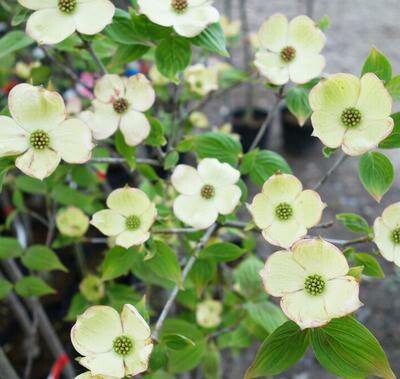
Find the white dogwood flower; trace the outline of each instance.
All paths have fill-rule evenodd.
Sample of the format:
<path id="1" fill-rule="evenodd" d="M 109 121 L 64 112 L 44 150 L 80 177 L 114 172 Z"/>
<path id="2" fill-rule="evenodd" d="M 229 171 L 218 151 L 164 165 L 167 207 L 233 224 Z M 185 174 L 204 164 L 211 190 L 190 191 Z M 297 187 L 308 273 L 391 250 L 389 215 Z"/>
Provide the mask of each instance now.
<path id="1" fill-rule="evenodd" d="M 320 222 L 323 210 L 327 205 L 322 202 L 318 193 L 312 190 L 303 190 L 302 184 L 295 176 L 286 174 L 275 174 L 268 179 L 264 184 L 261 192 L 254 197 L 252 204 L 247 206 L 252 215 L 255 223 L 262 231 L 263 237 L 271 244 L 283 247 L 288 248 L 296 241 L 307 234 L 307 229 L 312 227 Z"/>
<path id="2" fill-rule="evenodd" d="M 351 74 L 338 73 L 319 83 L 310 91 L 309 100 L 313 112 L 311 119 L 314 130 L 313 134 L 321 140 L 323 144 L 331 148 L 337 148 L 341 146 L 345 153 L 352 156 L 363 154 L 376 146 L 391 133 L 394 123 L 390 116 L 392 107 L 392 99 L 383 82 L 373 73 L 364 74 L 361 79 Z"/>
<path id="3" fill-rule="evenodd" d="M 173 207 L 175 216 L 183 222 L 195 228 L 204 229 L 212 225 L 217 219 L 219 214 L 226 215 L 232 213 L 235 208 L 239 203 L 241 195 L 241 190 L 236 184 L 240 177 L 240 172 L 228 164 L 219 162 L 216 158 L 204 158 L 199 164 L 197 170 L 190 166 L 182 164 L 176 167 L 171 178 L 174 188 L 181 194 L 175 199 Z"/>
<path id="4" fill-rule="evenodd" d="M 209 299 L 203 301 L 197 305 L 196 310 L 196 318 L 197 324 L 205 328 L 213 328 L 218 326 L 221 322 L 221 315 L 223 307 L 221 302 L 215 300 Z"/>
<path id="5" fill-rule="evenodd" d="M 12 89 L 8 98 L 9 109 L 12 117 L 0 116 L 0 157 L 11 156 L 18 156 L 15 163 L 18 168 L 27 175 L 42 179 L 52 174 L 62 159 L 69 163 L 84 163 L 90 159 L 93 146 L 91 132 L 87 125 L 78 119 L 66 119 L 66 109 L 62 97 L 56 92 L 52 92 L 40 87 L 36 87 L 26 84 L 19 84 Z"/>
<path id="6" fill-rule="evenodd" d="M 155 220 L 157 215 L 157 211 L 154 203 L 152 203 L 144 192 L 135 188 L 125 187 L 113 191 L 107 198 L 107 205 L 109 209 L 99 211 L 94 214 L 91 223 L 105 235 L 111 237 L 116 237 L 115 244 L 127 248 L 135 245 L 139 245 L 147 241 L 150 236 L 149 230 Z"/>
<path id="7" fill-rule="evenodd" d="M 126 143 L 131 146 L 135 146 L 139 144 L 148 137 L 151 129 L 150 123 L 143 112 L 147 111 L 153 104 L 155 100 L 155 92 L 147 78 L 143 74 L 138 74 L 129 78 L 122 78 L 117 75 L 112 74 L 104 76 L 97 81 L 94 91 L 95 98 L 92 103 L 94 109 L 93 113 L 89 111 L 82 112 L 80 117 L 92 128 L 94 139 L 101 140 L 110 137 L 119 128 L 123 135 Z"/>
<path id="8" fill-rule="evenodd" d="M 150 355 L 153 348 L 149 326 L 133 305 L 125 304 L 120 315 L 116 310 L 108 306 L 99 305 L 88 308 L 82 315 L 78 316 L 77 320 L 71 331 L 71 341 L 77 352 L 83 356 L 78 359 L 80 364 L 89 370 L 92 376 L 98 375 L 102 378 L 110 377 L 119 379 L 128 376 L 136 375 L 147 370 Z"/>
<path id="9" fill-rule="evenodd" d="M 374 225 L 374 241 L 377 245 L 383 257 L 389 261 L 394 263 L 398 266 L 400 266 L 400 201 L 387 207 L 383 212 L 381 217 L 376 218 Z"/>
<path id="10" fill-rule="evenodd" d="M 57 211 L 56 218 L 56 224 L 58 229 L 63 235 L 71 237 L 80 237 L 85 234 L 89 227 L 89 219 L 82 210 L 76 207 L 70 206 L 69 207 L 60 209 Z"/>
<path id="11" fill-rule="evenodd" d="M 107 25 L 111 23 L 115 11 L 115 7 L 110 0 L 17 0 L 21 5 L 27 8 L 35 11 L 29 18 L 27 22 L 26 29 L 27 34 L 40 44 L 56 44 L 62 41 L 77 31 L 83 34 L 92 35 L 96 34 L 103 30 Z"/>
<path id="12" fill-rule="evenodd" d="M 321 239 L 299 240 L 289 251 L 279 251 L 272 254 L 267 260 L 265 266 L 260 273 L 267 293 L 276 297 L 281 297 L 281 307 L 286 316 L 298 324 L 302 329 L 322 326 L 328 323 L 331 319 L 345 316 L 357 310 L 362 304 L 359 300 L 359 285 L 355 278 L 348 275 L 349 267 L 345 257 L 340 250 L 333 245 Z"/>
<path id="13" fill-rule="evenodd" d="M 312 79 L 320 74 L 325 66 L 325 59 L 320 53 L 325 44 L 326 37 L 323 33 L 315 24 L 311 19 L 303 15 L 296 17 L 289 22 L 286 16 L 282 14 L 274 14 L 262 25 L 258 33 L 258 37 L 261 50 L 256 53 L 255 65 L 266 78 L 272 83 L 278 85 L 282 85 L 286 83 L 290 80 L 296 83 L 305 83 Z"/>
<path id="14" fill-rule="evenodd" d="M 75 377 L 75 379 L 115 379 L 115 377 L 108 376 L 102 375 L 92 375 L 90 371 L 85 372 Z"/>
<path id="15" fill-rule="evenodd" d="M 218 71 L 211 67 L 207 67 L 202 64 L 197 64 L 187 68 L 184 73 L 184 77 L 185 81 L 189 86 L 190 91 L 201 96 L 205 96 L 209 94 L 209 93 L 218 89 Z"/>
<path id="16" fill-rule="evenodd" d="M 182 36 L 190 38 L 198 35 L 210 24 L 218 22 L 220 17 L 217 9 L 212 6 L 212 0 L 138 0 L 139 9 L 141 13 L 145 14 L 152 22 L 167 27 L 173 27 L 176 33 Z"/>

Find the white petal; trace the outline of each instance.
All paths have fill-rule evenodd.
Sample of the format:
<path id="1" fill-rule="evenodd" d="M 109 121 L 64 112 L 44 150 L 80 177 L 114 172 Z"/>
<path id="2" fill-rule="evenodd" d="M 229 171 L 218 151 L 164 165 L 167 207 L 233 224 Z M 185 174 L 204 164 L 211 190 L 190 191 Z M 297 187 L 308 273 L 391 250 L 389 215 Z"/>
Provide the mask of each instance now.
<path id="1" fill-rule="evenodd" d="M 48 131 L 60 124 L 66 118 L 66 110 L 64 102 L 60 94 L 56 92 L 49 91 L 41 87 L 35 87 L 28 84 L 19 84 L 12 89 L 9 96 L 9 107 L 11 115 L 17 123 L 27 131 L 41 130 Z"/>
<path id="2" fill-rule="evenodd" d="M 392 242 L 392 235 L 393 229 L 388 226 L 384 221 L 382 217 L 378 217 L 375 221 L 373 226 L 374 230 L 374 241 L 378 247 L 381 254 L 385 259 L 391 262 L 395 260 L 396 245 Z"/>
<path id="3" fill-rule="evenodd" d="M 313 130 L 313 135 L 319 138 L 323 144 L 331 148 L 336 148 L 342 145 L 346 129 L 340 120 L 340 115 L 330 113 L 323 111 L 316 111 L 312 114 L 311 119 L 314 131 Z"/>
<path id="4" fill-rule="evenodd" d="M 342 252 L 334 245 L 321 239 L 309 239 L 305 240 L 302 240 L 296 243 L 292 248 L 293 254 L 293 258 L 311 275 L 317 274 L 322 275 L 325 280 L 340 277 L 345 275 L 349 272 L 349 267 L 346 259 Z"/>
<path id="5" fill-rule="evenodd" d="M 117 246 L 121 246 L 125 248 L 129 248 L 132 246 L 137 246 L 142 244 L 150 238 L 150 234 L 140 229 L 137 230 L 133 231 L 131 231 L 127 230 L 118 235 L 115 242 Z"/>
<path id="6" fill-rule="evenodd" d="M 289 294 L 286 294 L 281 300 L 281 306 L 283 311 L 287 317 L 297 323 L 302 329 L 322 326 L 329 322 L 331 318 L 328 314 L 325 308 L 324 296 L 313 296 L 309 295 L 303 290 Z"/>
<path id="7" fill-rule="evenodd" d="M 175 216 L 180 220 L 190 226 L 201 229 L 205 229 L 212 225 L 216 221 L 218 216 L 218 212 L 214 203 L 212 200 L 206 200 L 201 198 L 200 195 L 179 195 L 175 200 L 173 206 Z"/>
<path id="8" fill-rule="evenodd" d="M 392 99 L 388 91 L 385 87 L 383 82 L 373 73 L 366 73 L 360 80 L 361 87 L 360 94 L 356 107 L 361 112 L 362 116 L 371 119 L 380 119 L 387 118 L 391 114 L 392 106 Z"/>
<path id="9" fill-rule="evenodd" d="M 68 119 L 55 128 L 49 133 L 50 139 L 50 144 L 51 148 L 58 152 L 62 159 L 69 163 L 83 163 L 89 160 L 91 156 L 91 152 L 94 147 L 92 140 L 92 135 L 88 126 L 82 121 L 78 119 Z"/>
<path id="10" fill-rule="evenodd" d="M 385 209 L 382 214 L 382 217 L 386 225 L 394 229 L 400 226 L 400 202 L 398 202 L 391 205 L 386 208 Z"/>
<path id="11" fill-rule="evenodd" d="M 342 147 L 344 152 L 353 156 L 360 155 L 374 148 L 385 138 L 390 134 L 393 129 L 394 123 L 392 117 L 387 117 L 386 119 L 374 120 L 370 119 L 362 120 L 360 125 L 352 128 L 348 128 L 344 136 L 343 145 Z"/>
<path id="12" fill-rule="evenodd" d="M 198 172 L 200 177 L 204 183 L 212 185 L 217 187 L 221 186 L 225 186 L 231 184 L 235 184 L 239 180 L 240 176 L 240 172 L 227 163 L 220 163 L 217 159 L 213 158 L 206 158 L 201 160 L 198 166 Z"/>
<path id="13" fill-rule="evenodd" d="M 104 234 L 108 236 L 115 236 L 121 233 L 126 229 L 125 222 L 126 221 L 124 217 L 118 213 L 112 210 L 102 210 L 95 213 L 92 218 L 91 223 L 93 225 L 98 229 Z"/>
<path id="14" fill-rule="evenodd" d="M 289 81 L 289 69 L 287 64 L 282 61 L 278 54 L 270 52 L 260 51 L 256 53 L 254 63 L 261 73 L 263 75 L 272 83 L 276 85 L 283 85 Z"/>
<path id="15" fill-rule="evenodd" d="M 346 108 L 355 106 L 358 100 L 360 91 L 360 80 L 355 75 L 339 73 L 330 76 L 328 79 L 322 80 L 310 91 L 309 100 L 311 108 L 315 111 L 319 110 L 341 116 L 340 115 Z"/>
<path id="16" fill-rule="evenodd" d="M 29 17 L 26 27 L 26 33 L 40 44 L 56 44 L 62 41 L 74 33 L 76 29 L 75 22 L 73 16 L 62 12 L 57 8 L 44 8 L 46 9 L 41 9 L 35 12 Z"/>
<path id="17" fill-rule="evenodd" d="M 125 216 L 129 216 L 134 215 L 139 216 L 145 212 L 150 206 L 150 201 L 147 196 L 144 192 L 135 188 L 125 187 L 113 191 L 107 198 L 107 206 L 111 209 Z"/>
<path id="18" fill-rule="evenodd" d="M 299 54 L 295 59 L 289 66 L 289 75 L 292 82 L 302 84 L 307 82 L 316 77 L 320 75 L 322 71 L 326 64 L 325 59 L 322 55 L 316 54 Z"/>
<path id="19" fill-rule="evenodd" d="M 181 164 L 175 168 L 173 173 L 171 179 L 172 184 L 177 191 L 183 194 L 190 195 L 199 194 L 204 183 L 202 181 L 197 170 L 190 166 Z"/>
<path id="20" fill-rule="evenodd" d="M 358 309 L 362 304 L 359 299 L 359 285 L 354 277 L 348 276 L 338 278 L 336 279 L 330 280 L 326 283 L 326 287 L 323 295 L 327 312 L 331 318 L 337 318 L 345 316 L 352 313 Z"/>
<path id="21" fill-rule="evenodd" d="M 135 341 L 135 349 L 133 353 L 127 356 L 124 360 L 125 365 L 126 369 L 126 374 L 134 376 L 147 370 L 149 363 L 150 356 L 153 349 L 153 345 L 150 339 L 144 341 Z"/>
<path id="22" fill-rule="evenodd" d="M 130 110 L 127 114 L 124 114 L 121 118 L 120 129 L 124 137 L 126 143 L 131 146 L 136 146 L 145 140 L 149 135 L 151 130 L 151 126 L 146 116 L 142 113 L 134 110 Z"/>
<path id="23" fill-rule="evenodd" d="M 301 192 L 303 187 L 301 183 L 295 176 L 288 174 L 274 174 L 264 183 L 262 191 L 274 204 L 278 204 L 282 202 L 291 202 L 295 200 Z"/>
<path id="24" fill-rule="evenodd" d="M 114 378 L 123 378 L 125 374 L 125 370 L 123 358 L 119 356 L 113 351 L 109 351 L 104 353 L 88 356 L 79 359 L 79 363 L 83 366 L 90 370 L 93 375 L 105 375 L 110 376 Z"/>
<path id="25" fill-rule="evenodd" d="M 154 104 L 155 98 L 155 92 L 148 79 L 142 74 L 138 74 L 129 78 L 127 82 L 126 89 L 126 98 L 131 106 L 136 110 L 142 112 L 146 111 Z"/>
<path id="26" fill-rule="evenodd" d="M 0 157 L 18 155 L 26 151 L 29 147 L 29 138 L 28 134 L 24 129 L 20 128 L 14 120 L 9 117 L 4 116 L 0 116 Z"/>
<path id="27" fill-rule="evenodd" d="M 322 213 L 326 205 L 321 200 L 320 195 L 316 192 L 312 190 L 305 190 L 297 197 L 294 203 L 294 214 L 297 220 L 303 224 L 307 229 L 319 223 L 322 217 Z"/>
<path id="28" fill-rule="evenodd" d="M 304 15 L 296 16 L 289 24 L 288 41 L 288 46 L 292 46 L 298 51 L 312 53 L 319 53 L 322 49 L 325 43 L 326 39 L 324 34 L 315 24 L 313 20 L 308 17 Z"/>
<path id="29" fill-rule="evenodd" d="M 252 204 L 248 205 L 248 208 L 252 215 L 253 219 L 255 223 L 259 228 L 264 229 L 270 226 L 275 219 L 275 210 L 276 204 L 271 201 L 264 193 L 258 193 L 254 198 Z"/>
<path id="30" fill-rule="evenodd" d="M 266 49 L 279 53 L 287 44 L 288 32 L 288 22 L 287 17 L 283 14 L 277 13 L 268 18 L 262 25 L 258 33 L 258 38 L 261 46 Z"/>
<path id="31" fill-rule="evenodd" d="M 88 308 L 82 315 L 78 316 L 77 320 L 71 331 L 71 341 L 75 349 L 82 355 L 89 355 L 101 353 L 104 353 L 112 349 L 112 344 L 114 339 L 122 334 L 122 328 L 119 313 L 111 307 L 99 305 Z"/>
<path id="32" fill-rule="evenodd" d="M 142 0 L 138 0 L 139 12 L 144 14 L 153 22 L 160 25 L 165 26 L 172 26 L 176 18 L 176 14 L 171 8 L 171 4 L 170 0 L 160 0 L 156 1 Z"/>
<path id="33" fill-rule="evenodd" d="M 111 23 L 114 15 L 115 10 L 115 6 L 108 0 L 91 0 L 93 1 L 82 2 L 78 2 L 76 10 L 73 15 L 76 25 L 77 30 L 82 34 L 93 35 L 98 33 L 104 29 L 107 25 Z"/>
<path id="34" fill-rule="evenodd" d="M 294 218 L 284 221 L 280 221 L 276 220 L 268 227 L 261 232 L 263 236 L 269 243 L 286 248 L 288 248 L 293 245 L 293 243 L 300 239 L 302 237 L 306 235 L 307 231 L 304 225 L 300 223 Z"/>
<path id="35" fill-rule="evenodd" d="M 50 149 L 46 149 L 42 151 L 36 151 L 32 149 L 29 149 L 22 155 L 17 158 L 15 164 L 17 168 L 18 168 L 27 175 L 34 177 L 41 180 L 51 175 L 60 163 L 61 157 L 57 153 Z"/>
<path id="36" fill-rule="evenodd" d="M 225 215 L 232 213 L 239 203 L 241 196 L 241 191 L 239 187 L 235 185 L 227 185 L 229 186 L 218 187 L 216 188 L 214 201 L 217 209 L 220 214 Z"/>
<path id="37" fill-rule="evenodd" d="M 120 76 L 113 74 L 108 74 L 110 75 L 105 75 L 98 80 L 95 85 L 94 92 L 97 99 L 105 103 L 111 102 L 116 99 L 125 96 L 125 87 L 124 82 Z"/>
<path id="38" fill-rule="evenodd" d="M 149 326 L 134 306 L 129 304 L 125 304 L 123 308 L 121 316 L 122 326 L 124 334 L 132 338 L 136 341 L 137 340 L 145 340 L 150 337 L 151 331 Z"/>
<path id="39" fill-rule="evenodd" d="M 260 272 L 265 289 L 270 295 L 280 297 L 287 293 L 295 292 L 304 288 L 305 279 L 307 275 L 305 271 L 297 262 L 293 260 L 293 253 L 289 251 L 279 251 L 272 254 L 267 260 L 264 267 Z"/>
<path id="40" fill-rule="evenodd" d="M 44 8 L 54 8 L 58 6 L 58 0 L 18 0 L 19 3 L 23 6 L 29 9 L 36 10 Z"/>
<path id="41" fill-rule="evenodd" d="M 91 119 L 87 122 L 91 122 L 87 125 L 92 129 L 94 138 L 100 140 L 105 139 L 109 137 L 115 133 L 120 123 L 121 117 L 114 109 L 112 104 L 108 103 L 104 103 L 95 99 L 92 103 L 94 107 L 94 112 Z"/>
<path id="42" fill-rule="evenodd" d="M 140 226 L 140 230 L 144 231 L 148 231 L 155 221 L 157 216 L 157 211 L 156 207 L 154 203 L 151 203 L 148 209 L 142 214 L 141 213 L 140 220 L 141 224 Z"/>

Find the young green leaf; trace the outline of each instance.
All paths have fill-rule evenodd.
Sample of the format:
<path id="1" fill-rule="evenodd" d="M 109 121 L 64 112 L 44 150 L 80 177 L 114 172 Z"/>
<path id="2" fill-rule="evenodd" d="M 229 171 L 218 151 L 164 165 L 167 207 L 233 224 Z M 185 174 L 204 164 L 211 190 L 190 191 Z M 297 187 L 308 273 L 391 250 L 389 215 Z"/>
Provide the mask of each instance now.
<path id="1" fill-rule="evenodd" d="M 342 222 L 345 227 L 352 231 L 356 233 L 363 233 L 367 234 L 370 232 L 370 228 L 368 223 L 362 216 L 355 214 L 347 213 L 343 213 L 341 214 L 337 214 L 336 217 L 338 220 Z"/>
<path id="2" fill-rule="evenodd" d="M 373 47 L 370 54 L 367 58 L 363 66 L 362 71 L 362 75 L 367 74 L 365 73 L 371 72 L 375 74 L 379 78 L 384 81 L 389 81 L 392 76 L 392 69 L 391 65 L 389 61 L 381 52 L 374 48 Z"/>
<path id="3" fill-rule="evenodd" d="M 47 186 L 46 183 L 35 178 L 27 176 L 18 176 L 15 181 L 16 187 L 22 191 L 27 193 L 36 194 L 46 194 L 47 190 Z"/>
<path id="4" fill-rule="evenodd" d="M 222 243 L 216 243 L 208 246 L 199 252 L 199 259 L 213 259 L 219 262 L 227 262 L 232 261 L 237 259 L 243 255 L 245 251 L 236 245 L 231 243 L 224 242 Z"/>
<path id="5" fill-rule="evenodd" d="M 215 23 L 210 25 L 201 33 L 197 36 L 191 39 L 192 43 L 208 51 L 227 57 L 230 56 L 226 48 L 226 43 L 224 33 L 221 27 L 220 23 Z"/>
<path id="6" fill-rule="evenodd" d="M 25 297 L 38 296 L 42 296 L 55 293 L 56 291 L 45 283 L 42 279 L 36 276 L 26 276 L 19 280 L 15 285 L 15 290 L 20 296 Z"/>
<path id="7" fill-rule="evenodd" d="M 24 48 L 30 45 L 34 42 L 26 33 L 20 30 L 13 30 L 4 35 L 0 40 L 0 59 L 11 53 Z"/>
<path id="8" fill-rule="evenodd" d="M 23 250 L 20 244 L 16 239 L 8 237 L 0 237 L 0 259 L 9 259 L 17 257 L 22 255 L 23 251 Z"/>
<path id="9" fill-rule="evenodd" d="M 217 265 L 215 261 L 211 259 L 198 259 L 194 264 L 189 274 L 189 278 L 193 283 L 196 289 L 198 297 L 202 292 L 207 285 L 214 277 L 217 271 Z"/>
<path id="10" fill-rule="evenodd" d="M 7 280 L 1 277 L 0 278 L 0 300 L 4 299 L 10 292 L 13 287 L 13 285 Z"/>
<path id="11" fill-rule="evenodd" d="M 30 269 L 40 271 L 46 271 L 59 270 L 67 272 L 68 270 L 62 263 L 56 254 L 52 250 L 47 247 L 43 245 L 35 245 L 30 247 L 22 257 L 22 261 L 25 266 Z"/>
<path id="12" fill-rule="evenodd" d="M 131 170 L 134 170 L 136 167 L 136 161 L 135 154 L 136 148 L 128 145 L 125 141 L 125 139 L 122 133 L 118 130 L 116 134 L 115 135 L 115 146 L 117 150 L 117 152 L 123 156 L 127 162 Z"/>
<path id="13" fill-rule="evenodd" d="M 157 147 L 160 146 L 164 146 L 167 142 L 165 137 L 164 134 L 164 128 L 161 122 L 155 118 L 153 117 L 148 117 L 151 126 L 151 130 L 149 135 L 145 141 L 144 143 L 148 145 Z"/>
<path id="14" fill-rule="evenodd" d="M 395 77 L 394 77 L 389 81 L 387 82 L 386 87 L 393 99 L 397 101 L 400 101 L 400 75 Z"/>
<path id="15" fill-rule="evenodd" d="M 297 119 L 300 125 L 303 126 L 305 122 L 310 116 L 312 112 L 311 108 L 309 104 L 308 97 L 309 92 L 305 89 L 301 87 L 297 86 L 297 87 L 292 88 L 287 92 L 285 100 L 287 106 L 289 110 Z"/>
<path id="16" fill-rule="evenodd" d="M 248 312 L 253 321 L 260 325 L 269 333 L 273 333 L 278 327 L 285 323 L 288 319 L 283 313 L 281 309 L 274 304 L 269 301 L 262 301 L 264 302 L 253 303 L 249 303 L 245 304 L 245 308 Z"/>
<path id="17" fill-rule="evenodd" d="M 122 247 L 116 246 L 107 252 L 102 266 L 102 280 L 109 280 L 114 279 L 127 274 L 132 267 L 133 263 L 134 263 L 136 251 L 132 249 L 126 249 Z"/>
<path id="18" fill-rule="evenodd" d="M 387 137 L 382 141 L 381 142 L 378 147 L 384 149 L 389 149 L 400 148 L 400 112 L 391 115 L 392 118 L 394 122 L 394 127 L 390 135 Z"/>
<path id="19" fill-rule="evenodd" d="M 161 342 L 165 344 L 169 349 L 176 350 L 181 350 L 189 346 L 195 346 L 195 342 L 193 341 L 189 338 L 181 334 L 175 333 L 170 333 L 172 334 L 167 334 L 163 335 Z"/>
<path id="20" fill-rule="evenodd" d="M 385 275 L 379 263 L 376 259 L 376 258 L 368 254 L 364 253 L 353 253 L 352 257 L 353 256 L 357 264 L 360 265 L 364 266 L 363 273 L 365 275 L 382 279 L 386 276 Z"/>

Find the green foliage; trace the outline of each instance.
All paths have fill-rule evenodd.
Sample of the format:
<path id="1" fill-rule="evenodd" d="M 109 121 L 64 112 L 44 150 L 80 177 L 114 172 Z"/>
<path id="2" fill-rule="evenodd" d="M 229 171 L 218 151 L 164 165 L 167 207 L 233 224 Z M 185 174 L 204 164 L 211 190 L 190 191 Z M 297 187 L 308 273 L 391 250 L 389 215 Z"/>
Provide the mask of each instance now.
<path id="1" fill-rule="evenodd" d="M 34 41 L 22 31 L 16 30 L 9 32 L 0 38 L 0 59 L 3 58 L 9 54 L 18 50 L 25 48 L 33 43 Z"/>
<path id="2" fill-rule="evenodd" d="M 365 62 L 362 69 L 362 75 L 371 72 L 375 74 L 379 78 L 384 81 L 389 81 L 392 76 L 392 68 L 390 63 L 388 59 L 377 49 L 373 48 L 370 53 Z"/>
<path id="3" fill-rule="evenodd" d="M 226 48 L 226 43 L 223 31 L 219 23 L 215 23 L 210 25 L 201 33 L 197 36 L 191 39 L 192 43 L 210 52 L 219 54 L 220 55 L 228 57 L 229 54 Z"/>
<path id="4" fill-rule="evenodd" d="M 128 145 L 125 141 L 123 134 L 118 130 L 116 134 L 115 135 L 115 146 L 119 154 L 124 157 L 132 171 L 136 168 L 136 161 L 135 154 L 136 148 Z"/>
<path id="5" fill-rule="evenodd" d="M 5 237 L 0 237 L 0 259 L 9 259 L 21 256 L 23 252 L 23 250 L 19 242 L 15 238 Z"/>
<path id="6" fill-rule="evenodd" d="M 25 266 L 30 269 L 40 271 L 45 271 L 60 270 L 65 272 L 69 271 L 62 263 L 56 254 L 52 250 L 45 246 L 41 245 L 35 245 L 30 247 L 29 247 L 23 256 L 22 261 Z"/>
<path id="7" fill-rule="evenodd" d="M 264 263 L 258 258 L 254 256 L 250 256 L 241 262 L 239 266 L 235 270 L 233 275 L 235 280 L 239 286 L 240 290 L 247 297 L 245 298 L 253 299 L 258 297 L 260 293 L 264 292 L 262 285 L 261 278 L 259 274 L 260 270 L 264 267 Z"/>
<path id="8" fill-rule="evenodd" d="M 390 135 L 380 142 L 379 147 L 380 148 L 385 149 L 389 149 L 400 148 L 400 112 L 395 113 L 391 115 L 391 116 L 394 121 L 394 127 Z"/>
<path id="9" fill-rule="evenodd" d="M 163 335 L 161 342 L 165 344 L 169 349 L 176 350 L 181 350 L 186 348 L 187 347 L 192 347 L 196 345 L 191 339 L 180 334 L 175 333 L 173 334 L 167 334 Z"/>
<path id="10" fill-rule="evenodd" d="M 48 285 L 40 278 L 36 276 L 26 276 L 21 279 L 15 284 L 15 290 L 20 296 L 25 297 L 38 296 L 42 296 L 55 293 L 55 290 Z"/>
<path id="11" fill-rule="evenodd" d="M 18 176 L 15 181 L 15 184 L 17 188 L 24 192 L 34 194 L 39 194 L 43 195 L 47 193 L 47 187 L 46 183 L 35 178 L 27 176 Z"/>
<path id="12" fill-rule="evenodd" d="M 287 317 L 283 313 L 279 307 L 272 303 L 268 301 L 264 301 L 256 303 L 249 303 L 245 304 L 245 308 L 248 312 L 250 316 L 253 320 L 255 322 L 265 329 L 269 333 L 273 333 L 276 329 L 287 321 Z"/>
<path id="13" fill-rule="evenodd" d="M 195 262 L 189 274 L 189 278 L 193 283 L 196 289 L 198 296 L 200 296 L 203 291 L 216 274 L 217 270 L 217 265 L 213 258 L 209 259 L 200 259 Z"/>
<path id="14" fill-rule="evenodd" d="M 396 76 L 391 79 L 386 83 L 386 87 L 393 99 L 397 101 L 400 101 L 400 75 L 398 76 Z"/>
<path id="15" fill-rule="evenodd" d="M 368 223 L 362 216 L 355 214 L 347 213 L 343 213 L 341 214 L 337 214 L 336 217 L 338 220 L 342 222 L 345 227 L 352 231 L 356 233 L 364 233 L 368 234 L 370 232 L 370 228 Z"/>
<path id="16" fill-rule="evenodd" d="M 199 255 L 200 259 L 213 259 L 219 262 L 227 262 L 232 261 L 237 259 L 244 254 L 245 251 L 236 245 L 231 243 L 216 243 L 208 246 L 200 251 Z"/>
<path id="17" fill-rule="evenodd" d="M 204 356 L 202 363 L 202 369 L 205 379 L 222 379 L 222 374 L 221 361 L 222 359 L 221 354 L 217 348 L 214 344 L 210 344 L 207 348 L 207 350 Z"/>
<path id="18" fill-rule="evenodd" d="M 164 146 L 167 142 L 164 136 L 164 128 L 160 121 L 152 117 L 148 117 L 151 126 L 151 130 L 149 135 L 145 141 L 145 144 L 152 146 L 158 147 L 159 146 Z"/>
<path id="19" fill-rule="evenodd" d="M 356 264 L 363 266 L 363 273 L 364 275 L 374 277 L 380 279 L 384 279 L 385 275 L 379 263 L 376 258 L 368 254 L 364 253 L 356 253 L 352 254 L 352 256 L 355 260 Z"/>
<path id="20" fill-rule="evenodd" d="M 117 246 L 106 252 L 106 255 L 102 265 L 102 280 L 109 280 L 114 279 L 127 274 L 131 268 L 134 262 L 135 258 L 136 251 L 132 249 L 126 249 L 122 247 Z"/>
<path id="21" fill-rule="evenodd" d="M 302 87 L 298 86 L 290 89 L 287 93 L 285 98 L 286 104 L 289 110 L 297 119 L 300 125 L 302 126 L 310 116 L 312 112 L 311 108 L 309 104 L 308 97 L 309 92 Z"/>
<path id="22" fill-rule="evenodd" d="M 0 278 L 0 300 L 4 299 L 9 294 L 13 287 L 13 285 L 7 280 L 1 277 Z"/>

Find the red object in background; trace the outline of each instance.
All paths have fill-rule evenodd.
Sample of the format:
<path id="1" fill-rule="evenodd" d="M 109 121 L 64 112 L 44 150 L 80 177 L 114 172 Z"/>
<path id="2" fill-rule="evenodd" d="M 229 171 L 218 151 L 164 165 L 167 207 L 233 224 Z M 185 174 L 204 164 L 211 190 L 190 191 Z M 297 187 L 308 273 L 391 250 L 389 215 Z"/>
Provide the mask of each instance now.
<path id="1" fill-rule="evenodd" d="M 18 81 L 14 80 L 10 82 L 3 87 L 2 90 L 7 96 L 11 90 L 18 84 Z"/>
<path id="2" fill-rule="evenodd" d="M 64 368 L 69 362 L 69 359 L 67 355 L 65 354 L 61 356 L 60 356 L 52 367 L 50 375 L 48 379 L 59 379 Z"/>
<path id="3" fill-rule="evenodd" d="M 103 181 L 106 179 L 106 173 L 102 171 L 97 171 L 97 175 L 100 180 Z"/>
<path id="4" fill-rule="evenodd" d="M 139 67 L 139 71 L 144 74 L 147 74 L 149 72 L 150 68 L 151 67 L 146 64 L 141 62 L 140 61 Z"/>
<path id="5" fill-rule="evenodd" d="M 13 210 L 13 208 L 11 207 L 3 207 L 3 209 L 5 216 L 8 216 Z"/>

